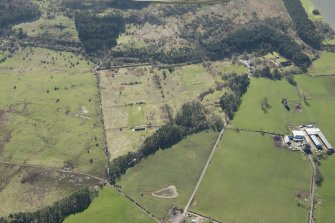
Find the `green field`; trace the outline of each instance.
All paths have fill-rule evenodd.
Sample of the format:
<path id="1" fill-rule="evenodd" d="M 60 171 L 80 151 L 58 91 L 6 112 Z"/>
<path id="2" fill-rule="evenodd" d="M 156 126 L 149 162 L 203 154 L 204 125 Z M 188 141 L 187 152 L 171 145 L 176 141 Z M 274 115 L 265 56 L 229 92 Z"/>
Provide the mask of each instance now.
<path id="1" fill-rule="evenodd" d="M 335 45 L 335 39 L 334 38 L 332 39 L 328 39 L 323 41 L 323 44 L 328 45 Z"/>
<path id="2" fill-rule="evenodd" d="M 313 1 L 314 0 L 301 0 L 302 4 L 304 7 L 310 19 L 315 20 L 323 20 L 324 22 L 324 19 L 322 15 L 314 15 L 313 12 L 314 9 L 317 9 Z"/>
<path id="3" fill-rule="evenodd" d="M 309 70 L 309 74 L 317 76 L 318 75 L 335 75 L 335 62 L 334 64 L 335 58 L 335 53 L 326 52 L 322 52 L 320 58 L 315 61 L 314 61 Z"/>
<path id="4" fill-rule="evenodd" d="M 190 136 L 170 149 L 156 152 L 156 154 L 147 158 L 134 167 L 128 170 L 125 176 L 122 177 L 119 183 L 121 190 L 131 197 L 147 209 L 157 217 L 163 219 L 167 214 L 169 209 L 173 207 L 184 208 L 193 190 L 208 157 L 217 136 L 217 133 L 210 131 L 208 132 L 204 132 Z M 164 198 L 154 197 L 152 193 L 170 186 L 173 185 L 177 188 L 178 197 L 174 198 Z"/>
<path id="5" fill-rule="evenodd" d="M 156 222 L 125 198 L 118 193 L 111 186 L 107 186 L 99 192 L 99 196 L 94 200 L 87 210 L 81 213 L 73 215 L 65 219 L 64 223 L 103 223 L 107 222 L 120 223 L 134 222 L 139 223 L 151 223 Z"/>
<path id="6" fill-rule="evenodd" d="M 298 88 L 291 86 L 286 80 L 278 81 L 274 81 L 252 78 L 250 87 L 247 93 L 243 98 L 243 102 L 232 124 L 233 127 L 255 130 L 260 130 L 260 129 L 282 133 L 289 133 L 288 127 L 308 123 L 316 123 L 321 129 L 333 146 L 335 143 L 335 131 L 331 120 L 335 120 L 335 87 L 335 78 L 330 76 L 326 77 L 312 77 L 304 75 L 299 75 L 294 77 L 298 83 Z M 317 218 L 322 222 L 331 222 L 334 216 L 330 210 L 335 204 L 335 193 L 331 186 L 334 184 L 334 156 L 330 156 L 327 160 L 322 161 L 321 170 L 325 180 L 322 186 L 317 188 L 317 193 L 321 201 L 321 205 L 317 206 Z M 262 111 L 261 106 L 261 102 L 264 97 L 268 97 L 271 108 L 266 112 Z M 281 103 L 282 98 L 287 98 L 292 109 L 288 112 Z M 299 112 L 294 109 L 295 103 L 301 103 L 303 111 Z M 238 145 L 239 141 L 242 143 L 246 141 L 253 142 L 254 140 L 243 139 L 233 141 Z M 204 205 L 199 199 L 206 199 L 199 193 L 197 204 Z M 196 208 L 205 214 L 208 209 L 206 205 L 202 208 Z M 308 99 L 307 104 L 298 96 L 306 95 Z M 204 180 L 203 185 L 214 184 L 212 180 Z M 236 148 L 232 145 L 228 145 L 223 148 Z M 224 136 L 222 144 L 227 143 Z M 233 168 L 227 167 L 228 171 Z M 210 171 L 207 175 L 211 176 Z M 214 214 L 216 212 L 207 212 Z M 227 149 L 226 153 L 231 150 Z M 266 138 L 263 142 L 266 143 Z"/>
<path id="7" fill-rule="evenodd" d="M 0 158 L 9 161 L 48 166 L 58 168 L 68 167 L 75 170 L 94 174 L 104 177 L 106 159 L 103 150 L 103 134 L 98 103 L 98 91 L 96 85 L 96 80 L 87 61 L 71 53 L 62 53 L 40 48 L 32 49 L 28 48 L 18 52 L 11 58 L 0 64 L 0 109 L 4 111 L 5 118 L 1 125 L 6 126 L 8 136 L 0 151 Z"/>
<path id="8" fill-rule="evenodd" d="M 264 79 L 251 79 L 251 85 L 247 93 L 243 98 L 243 102 L 237 116 L 232 124 L 234 127 L 251 129 L 256 130 L 260 129 L 282 133 L 288 133 L 288 127 L 303 124 L 307 122 L 315 122 L 322 129 L 326 136 L 331 137 L 335 132 L 329 120 L 335 118 L 335 102 L 334 97 L 335 91 L 333 87 L 335 84 L 335 79 L 332 77 L 310 77 L 302 75 L 294 77 L 298 83 L 298 88 L 291 86 L 286 80 L 276 81 L 272 81 Z M 261 102 L 264 97 L 268 98 L 271 107 L 267 112 L 263 112 L 261 108 Z M 292 109 L 288 112 L 281 103 L 282 98 L 287 98 Z M 300 103 L 303 109 L 301 112 L 295 111 L 294 106 L 296 103 Z M 298 96 L 306 95 L 308 104 L 305 104 L 304 100 Z M 252 118 L 250 118 L 250 111 L 252 111 Z"/>
<path id="9" fill-rule="evenodd" d="M 307 219 L 307 211 L 308 207 L 297 207 L 296 192 L 302 192 L 308 194 L 311 176 L 311 168 L 309 162 L 299 153 L 290 152 L 275 147 L 273 142 L 270 136 L 262 136 L 257 133 L 237 133 L 228 130 L 224 134 L 221 143 L 196 195 L 192 205 L 191 210 L 206 216 L 210 216 L 221 221 L 234 223 L 243 222 L 273 223 L 280 222 L 305 222 Z"/>

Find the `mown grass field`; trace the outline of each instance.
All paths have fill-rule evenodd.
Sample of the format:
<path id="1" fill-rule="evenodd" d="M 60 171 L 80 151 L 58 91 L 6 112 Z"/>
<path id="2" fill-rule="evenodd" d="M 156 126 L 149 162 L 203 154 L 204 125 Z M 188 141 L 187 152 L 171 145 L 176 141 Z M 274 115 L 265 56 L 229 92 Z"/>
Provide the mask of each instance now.
<path id="1" fill-rule="evenodd" d="M 106 160 L 103 150 L 103 134 L 99 108 L 98 95 L 96 80 L 91 71 L 91 67 L 86 60 L 69 53 L 51 51 L 46 49 L 38 48 L 34 49 L 24 49 L 5 62 L 0 64 L 0 108 L 4 111 L 5 117 L 2 125 L 6 126 L 9 136 L 0 153 L 0 158 L 9 161 L 48 166 L 58 168 L 69 167 L 75 170 L 103 176 Z"/>
<path id="2" fill-rule="evenodd" d="M 167 214 L 169 209 L 173 207 L 184 208 L 190 196 L 201 173 L 203 167 L 208 158 L 210 152 L 217 136 L 216 132 L 209 131 L 193 135 L 188 137 L 170 149 L 156 152 L 156 154 L 147 158 L 134 167 L 128 170 L 125 176 L 123 176 L 118 184 L 121 186 L 121 190 L 131 197 L 160 219 L 164 219 Z M 161 198 L 152 196 L 152 193 L 172 185 L 174 185 L 177 189 L 178 197 L 174 198 Z"/>
<path id="3" fill-rule="evenodd" d="M 125 198 L 119 194 L 114 189 L 107 185 L 104 189 L 99 192 L 99 196 L 92 202 L 88 209 L 81 213 L 73 215 L 65 219 L 64 223 L 100 223 L 104 222 L 123 223 L 129 222 L 144 223 L 152 223 L 156 222 Z"/>
<path id="4" fill-rule="evenodd" d="M 177 67 L 171 72 L 167 69 L 154 68 L 150 66 L 146 66 L 135 68 L 123 68 L 111 71 L 103 71 L 100 73 L 101 81 L 100 85 L 107 138 L 108 147 L 111 154 L 111 159 L 124 154 L 130 151 L 136 151 L 147 136 L 151 135 L 155 129 L 169 121 L 169 115 L 166 108 L 170 107 L 171 115 L 175 116 L 183 104 L 190 101 L 197 100 L 199 95 L 210 88 L 215 89 L 214 93 L 204 97 L 204 102 L 210 110 L 222 115 L 219 107 L 215 104 L 224 93 L 224 90 L 220 91 L 216 90 L 216 82 L 223 83 L 221 76 L 225 74 L 235 73 L 242 74 L 247 71 L 243 65 L 239 64 L 234 64 L 230 61 L 220 61 L 207 64 L 206 66 L 199 64 L 189 65 Z M 145 131 L 134 132 L 133 129 L 140 126 L 152 126 Z"/>
<path id="5" fill-rule="evenodd" d="M 82 187 L 93 187 L 99 184 L 96 179 L 91 179 L 76 175 L 70 174 L 66 174 L 44 169 L 27 167 L 20 167 L 7 164 L 0 164 L 0 200 L 1 204 L 0 211 L 0 217 L 8 217 L 10 213 L 21 212 L 29 212 L 37 210 L 53 204 L 55 202 L 69 195 Z"/>
<path id="6" fill-rule="evenodd" d="M 243 222 L 255 222 L 262 223 L 270 222 L 274 223 L 281 222 L 305 222 L 307 219 L 307 213 L 308 207 L 297 207 L 296 192 L 308 192 L 309 190 L 311 175 L 311 168 L 309 162 L 299 153 L 290 152 L 275 147 L 271 137 L 267 135 L 262 136 L 258 133 L 248 133 L 242 132 L 238 133 L 227 130 L 224 135 L 209 168 L 207 173 L 202 182 L 191 207 L 192 211 L 226 222 L 236 223 Z"/>

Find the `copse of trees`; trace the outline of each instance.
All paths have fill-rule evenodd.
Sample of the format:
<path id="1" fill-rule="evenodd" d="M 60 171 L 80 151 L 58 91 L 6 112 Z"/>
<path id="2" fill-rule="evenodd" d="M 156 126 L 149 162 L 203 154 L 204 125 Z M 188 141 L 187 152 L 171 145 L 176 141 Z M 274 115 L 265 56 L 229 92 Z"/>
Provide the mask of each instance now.
<path id="1" fill-rule="evenodd" d="M 99 51 L 106 51 L 117 45 L 116 40 L 119 36 L 121 32 L 124 32 L 125 28 L 125 22 L 122 16 L 116 14 L 112 14 L 104 16 L 99 16 L 93 15 L 86 13 L 80 13 L 75 16 L 75 21 L 77 32 L 78 30 L 78 35 L 85 48 L 88 53 L 93 53 Z"/>
<path id="2" fill-rule="evenodd" d="M 274 30 L 264 25 L 256 25 L 254 26 L 241 28 L 229 34 L 225 39 L 213 42 L 209 44 L 208 49 L 218 55 L 225 56 L 230 55 L 234 53 L 242 53 L 245 51 L 252 51 L 261 49 L 264 52 L 268 52 L 277 51 L 283 56 L 289 59 L 297 65 L 304 67 L 308 67 L 311 62 L 308 56 L 304 54 L 297 43 L 285 34 L 279 31 Z"/>
<path id="3" fill-rule="evenodd" d="M 110 180 L 114 185 L 118 179 L 124 174 L 125 174 L 128 168 L 132 167 L 142 159 L 153 154 L 160 149 L 167 149 L 181 141 L 185 136 L 192 134 L 211 128 L 218 130 L 222 129 L 224 125 L 223 121 L 219 118 L 217 116 L 210 118 L 210 114 L 200 102 L 191 102 L 183 105 L 180 112 L 177 114 L 176 118 L 160 128 L 151 136 L 145 139 L 139 150 L 136 152 L 131 152 L 126 155 L 117 158 L 112 161 L 109 166 L 110 168 Z"/>
<path id="4" fill-rule="evenodd" d="M 312 47 L 316 49 L 320 49 L 321 45 L 321 39 L 317 32 L 313 23 L 308 17 L 308 16 L 300 0 L 283 0 L 286 8 L 288 12 L 292 19 L 298 34 L 301 39 L 306 43 Z"/>
<path id="5" fill-rule="evenodd" d="M 35 212 L 18 213 L 12 214 L 6 219 L 0 219 L 0 222 L 5 223 L 33 223 L 42 222 L 55 223 L 59 223 L 63 222 L 66 217 L 72 214 L 78 213 L 83 211 L 88 208 L 88 207 L 92 201 L 96 194 L 88 189 L 83 189 L 74 193 L 67 198 L 61 200 L 55 203 L 51 206 L 44 208 Z"/>
<path id="6" fill-rule="evenodd" d="M 231 92 L 226 92 L 220 99 L 220 106 L 221 108 L 226 114 L 229 119 L 233 119 L 235 113 L 238 109 L 242 101 L 241 98 L 247 91 L 248 88 L 250 84 L 250 80 L 247 74 L 243 75 L 239 75 L 228 77 L 230 78 L 225 81 L 227 81 L 227 85 L 231 90 Z"/>
<path id="7" fill-rule="evenodd" d="M 37 19 L 40 15 L 40 12 L 29 2 L 31 1 L 19 0 L 1 0 L 0 3 L 0 29 L 19 23 L 26 21 Z"/>

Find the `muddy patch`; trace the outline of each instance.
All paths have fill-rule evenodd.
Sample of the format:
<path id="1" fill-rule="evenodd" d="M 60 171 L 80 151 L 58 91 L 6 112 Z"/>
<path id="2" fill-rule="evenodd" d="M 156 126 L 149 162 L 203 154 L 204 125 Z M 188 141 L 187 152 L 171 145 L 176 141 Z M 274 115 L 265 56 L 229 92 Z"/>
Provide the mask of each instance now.
<path id="1" fill-rule="evenodd" d="M 178 197 L 179 195 L 177 191 L 177 188 L 173 185 L 171 185 L 167 187 L 159 190 L 157 191 L 152 193 L 152 196 L 162 198 L 167 198 L 169 199 Z"/>

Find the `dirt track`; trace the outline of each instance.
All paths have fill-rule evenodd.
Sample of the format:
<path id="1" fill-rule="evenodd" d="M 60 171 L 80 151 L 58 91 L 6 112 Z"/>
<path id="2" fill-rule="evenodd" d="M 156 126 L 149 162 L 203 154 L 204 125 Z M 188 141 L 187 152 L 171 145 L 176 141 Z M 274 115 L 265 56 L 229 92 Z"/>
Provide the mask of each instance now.
<path id="1" fill-rule="evenodd" d="M 222 129 L 217 138 L 216 142 L 213 147 L 209 157 L 206 163 L 196 185 L 192 194 L 187 204 L 184 209 L 183 215 L 186 215 L 187 213 L 187 211 L 191 203 L 194 198 L 195 194 L 196 193 L 201 182 L 206 172 L 212 158 L 214 154 L 224 132 L 225 128 L 223 129 Z"/>

